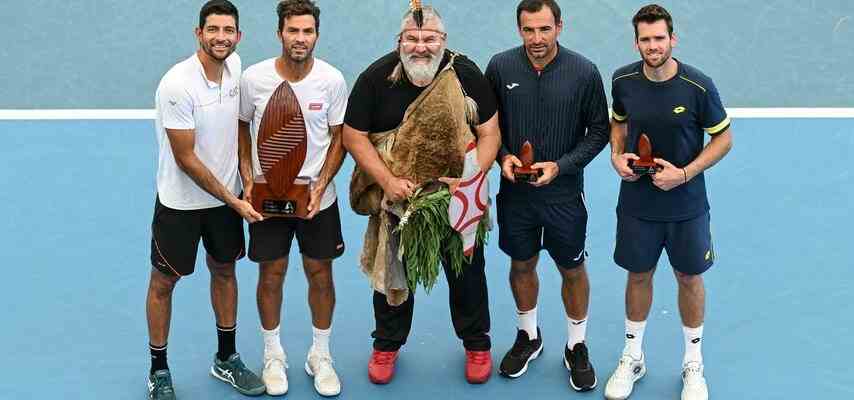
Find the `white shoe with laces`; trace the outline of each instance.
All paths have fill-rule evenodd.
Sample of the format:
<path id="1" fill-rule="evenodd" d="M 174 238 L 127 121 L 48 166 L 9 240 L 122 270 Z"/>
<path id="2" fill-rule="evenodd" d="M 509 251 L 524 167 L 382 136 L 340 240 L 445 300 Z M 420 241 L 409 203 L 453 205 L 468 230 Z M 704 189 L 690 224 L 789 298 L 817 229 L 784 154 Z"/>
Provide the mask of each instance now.
<path id="1" fill-rule="evenodd" d="M 614 372 L 607 382 L 604 395 L 607 400 L 624 400 L 628 398 L 633 390 L 634 383 L 643 377 L 646 372 L 644 357 L 641 353 L 641 358 L 637 360 L 627 354 L 623 354 L 619 360 L 618 365 Z"/>
<path id="2" fill-rule="evenodd" d="M 309 351 L 305 365 L 305 370 L 308 375 L 314 378 L 314 385 L 317 392 L 323 396 L 337 396 L 341 391 L 341 383 L 333 367 L 333 361 L 329 352 L 323 353 L 315 350 L 313 345 Z"/>
<path id="3" fill-rule="evenodd" d="M 683 389 L 681 395 L 681 400 L 708 400 L 708 390 L 706 381 L 703 375 L 703 367 L 702 363 L 693 361 L 684 365 L 682 371 Z"/>
<path id="4" fill-rule="evenodd" d="M 286 394 L 288 390 L 288 381 L 286 373 L 287 366 L 285 353 L 281 353 L 264 354 L 265 361 L 262 376 L 262 380 L 265 385 L 267 394 L 277 396 Z"/>

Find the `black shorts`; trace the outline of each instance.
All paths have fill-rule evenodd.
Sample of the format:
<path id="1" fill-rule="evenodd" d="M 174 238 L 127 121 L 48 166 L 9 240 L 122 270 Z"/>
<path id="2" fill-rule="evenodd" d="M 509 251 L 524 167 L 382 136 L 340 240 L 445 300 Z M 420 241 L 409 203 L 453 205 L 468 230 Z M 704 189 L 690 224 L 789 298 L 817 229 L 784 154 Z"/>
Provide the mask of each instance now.
<path id="1" fill-rule="evenodd" d="M 525 261 L 537 255 L 541 249 L 545 248 L 558 267 L 570 269 L 580 266 L 586 258 L 585 245 L 588 215 L 582 194 L 562 203 L 549 204 L 532 202 L 522 199 L 510 199 L 499 194 L 497 198 L 497 217 L 499 228 L 499 247 L 515 261 Z"/>
<path id="2" fill-rule="evenodd" d="M 288 257 L 294 236 L 296 236 L 300 253 L 312 259 L 323 260 L 335 259 L 342 255 L 345 247 L 343 241 L 338 205 L 337 201 L 308 220 L 296 218 L 270 218 L 249 225 L 250 242 L 249 247 L 249 259 L 256 262 L 267 262 Z"/>
<path id="3" fill-rule="evenodd" d="M 152 265 L 160 271 L 168 275 L 183 276 L 193 274 L 200 237 L 207 253 L 216 261 L 222 263 L 234 262 L 245 255 L 245 242 L 242 218 L 234 210 L 227 206 L 196 210 L 178 210 L 169 208 L 160 203 L 158 197 L 156 201 L 152 225 L 151 258 Z"/>
<path id="4" fill-rule="evenodd" d="M 668 222 L 650 221 L 618 213 L 617 235 L 614 256 L 615 263 L 628 271 L 637 273 L 648 272 L 655 267 L 660 257 L 662 249 L 666 249 L 670 263 L 677 271 L 687 274 L 696 275 L 703 273 L 713 265 L 715 257 L 710 229 L 710 216 L 707 212 L 698 217 L 686 221 Z"/>

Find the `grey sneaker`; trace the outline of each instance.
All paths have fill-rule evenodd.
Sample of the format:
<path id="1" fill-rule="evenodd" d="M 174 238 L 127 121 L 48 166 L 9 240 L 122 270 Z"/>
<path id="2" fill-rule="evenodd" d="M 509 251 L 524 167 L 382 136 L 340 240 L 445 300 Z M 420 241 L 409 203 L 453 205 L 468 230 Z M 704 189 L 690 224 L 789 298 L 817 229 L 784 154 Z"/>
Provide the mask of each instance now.
<path id="1" fill-rule="evenodd" d="M 211 367 L 211 374 L 216 378 L 228 383 L 232 386 L 240 393 L 249 396 L 258 396 L 265 393 L 265 386 L 261 379 L 244 365 L 240 358 L 239 354 L 235 353 L 229 357 L 227 361 L 220 361 L 215 355 L 213 364 Z"/>
<path id="2" fill-rule="evenodd" d="M 172 383 L 171 375 L 169 370 L 165 369 L 163 370 L 159 370 L 149 375 L 147 384 L 148 388 L 148 400 L 176 400 Z"/>

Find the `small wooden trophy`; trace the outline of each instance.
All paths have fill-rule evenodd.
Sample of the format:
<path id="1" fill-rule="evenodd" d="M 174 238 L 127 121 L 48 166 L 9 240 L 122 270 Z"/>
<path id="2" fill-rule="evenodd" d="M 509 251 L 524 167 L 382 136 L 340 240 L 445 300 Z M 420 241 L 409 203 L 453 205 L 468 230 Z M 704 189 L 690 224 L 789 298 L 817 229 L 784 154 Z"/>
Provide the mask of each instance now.
<path id="1" fill-rule="evenodd" d="M 535 182 L 541 175 L 543 171 L 536 169 L 532 169 L 531 166 L 534 162 L 534 153 L 533 148 L 530 142 L 526 140 L 521 149 L 518 157 L 522 164 L 521 168 L 516 166 L 513 170 L 514 177 L 516 182 L 527 183 Z"/>
<path id="2" fill-rule="evenodd" d="M 638 140 L 637 149 L 637 154 L 640 159 L 638 160 L 630 160 L 630 165 L 635 175 L 649 175 L 657 173 L 658 166 L 654 161 L 652 154 L 652 146 L 649 137 L 645 134 L 641 134 Z"/>

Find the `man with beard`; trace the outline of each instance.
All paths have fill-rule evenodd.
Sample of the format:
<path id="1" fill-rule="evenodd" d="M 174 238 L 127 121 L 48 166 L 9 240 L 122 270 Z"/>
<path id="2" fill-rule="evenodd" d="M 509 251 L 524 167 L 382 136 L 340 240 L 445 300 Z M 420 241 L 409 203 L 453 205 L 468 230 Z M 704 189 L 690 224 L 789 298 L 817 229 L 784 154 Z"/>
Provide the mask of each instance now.
<path id="1" fill-rule="evenodd" d="M 151 363 L 148 387 L 149 399 L 166 400 L 175 398 L 166 353 L 171 313 L 172 294 L 178 279 L 193 273 L 200 237 L 204 243 L 207 265 L 211 275 L 211 299 L 217 326 L 218 347 L 210 371 L 213 376 L 228 383 L 241 393 L 248 395 L 261 395 L 265 387 L 258 377 L 244 366 L 235 348 L 237 293 L 235 262 L 244 256 L 243 218 L 251 223 L 262 219 L 249 202 L 239 198 L 237 121 L 241 62 L 234 50 L 241 38 L 237 9 L 228 0 L 211 0 L 202 7 L 195 32 L 200 48 L 193 56 L 171 68 L 160 81 L 155 98 L 157 135 L 159 144 L 159 160 L 157 178 L 157 197 L 152 225 L 151 258 L 152 266 L 146 306 L 150 341 Z"/>
<path id="2" fill-rule="evenodd" d="M 277 5 L 278 36 L 282 46 L 282 54 L 249 67 L 241 80 L 240 138 L 252 152 L 241 155 L 241 174 L 258 179 L 263 174 L 258 150 L 259 132 L 263 116 L 269 107 L 282 107 L 269 101 L 278 88 L 287 81 L 299 104 L 307 134 L 307 154 L 298 176 L 312 181 L 307 218 L 271 218 L 249 225 L 250 238 L 249 257 L 260 264 L 257 298 L 264 342 L 264 366 L 262 376 L 269 395 L 281 395 L 287 393 L 286 356 L 280 340 L 280 318 L 284 280 L 288 265 L 287 258 L 295 235 L 298 243 L 308 284 L 308 300 L 312 316 L 313 343 L 308 353 L 305 369 L 314 379 L 314 385 L 318 393 L 325 396 L 338 395 L 342 387 L 332 364 L 329 343 L 335 296 L 332 274 L 332 260 L 340 256 L 344 250 L 339 213 L 333 179 L 344 159 L 341 134 L 347 100 L 347 87 L 342 74 L 329 64 L 312 55 L 319 36 L 320 10 L 311 0 L 284 0 Z M 250 194 L 253 180 L 248 180 L 246 191 Z"/>
<path id="3" fill-rule="evenodd" d="M 391 250 L 394 232 L 384 221 L 398 221 L 390 210 L 405 202 L 421 184 L 441 176 L 459 176 L 462 157 L 469 139 L 459 142 L 460 137 L 476 139 L 477 165 L 486 172 L 494 161 L 500 142 L 494 98 L 487 82 L 475 64 L 460 54 L 445 49 L 447 36 L 441 17 L 432 6 L 406 13 L 402 21 L 397 49 L 377 60 L 360 75 L 351 93 L 345 118 L 344 143 L 357 162 L 350 193 L 351 203 L 357 213 L 370 216 L 361 263 L 374 288 L 373 301 L 376 328 L 373 333 L 373 351 L 368 364 L 368 376 L 373 383 L 384 384 L 392 380 L 396 358 L 410 331 L 414 306 L 414 294 L 407 291 L 404 277 L 402 287 L 390 284 L 396 252 Z M 471 383 L 486 383 L 491 373 L 490 338 L 488 334 L 490 325 L 483 247 L 478 245 L 469 261 L 464 262 L 461 275 L 457 276 L 450 268 L 448 249 L 442 251 L 443 266 L 449 287 L 449 301 L 454 328 L 466 351 L 466 378 Z M 436 168 L 418 178 L 419 173 L 394 175 L 393 171 L 422 169 L 428 163 Z"/>
<path id="4" fill-rule="evenodd" d="M 537 321 L 537 303 L 539 284 L 536 267 L 541 249 L 546 249 L 557 266 L 562 278 L 562 295 L 569 339 L 564 349 L 564 365 L 569 371 L 569 384 L 577 391 L 591 391 L 597 384 L 585 341 L 589 298 L 589 284 L 585 263 L 585 247 L 587 215 L 583 194 L 583 168 L 606 146 L 608 139 L 608 120 L 607 101 L 599 72 L 594 64 L 579 54 L 563 47 L 557 41 L 563 27 L 559 5 L 553 0 L 522 0 L 517 7 L 517 25 L 524 45 L 498 54 L 492 58 L 486 72 L 498 99 L 503 146 L 499 152 L 503 177 L 497 200 L 500 248 L 512 258 L 509 279 L 517 308 L 518 328 L 515 342 L 502 361 L 499 372 L 513 379 L 525 373 L 529 362 L 538 357 L 544 345 Z M 514 168 L 523 166 L 518 156 L 525 142 L 530 142 L 534 150 L 534 163 L 530 167 L 540 173 L 533 182 L 516 182 Z"/>
<path id="5" fill-rule="evenodd" d="M 704 400 L 708 398 L 708 389 L 703 375 L 702 346 L 705 292 L 702 274 L 712 266 L 715 256 L 711 240 L 709 207 L 703 172 L 721 160 L 732 147 L 730 122 L 713 81 L 697 69 L 673 58 L 672 49 L 677 43 L 670 14 L 657 4 L 642 7 L 633 18 L 637 48 L 643 60 L 618 69 L 614 74 L 612 87 L 613 117 L 611 127 L 612 165 L 622 180 L 617 211 L 617 233 L 614 261 L 628 272 L 626 294 L 625 346 L 616 369 L 606 385 L 605 396 L 610 399 L 625 399 L 631 394 L 634 382 L 643 377 L 646 371 L 642 342 L 647 318 L 651 307 L 653 290 L 652 280 L 662 249 L 666 249 L 678 283 L 678 302 L 683 328 L 685 350 L 682 366 L 682 400 Z M 639 158 L 639 139 L 643 133 L 649 138 L 657 167 L 653 174 L 638 176 L 630 166 Z M 712 137 L 704 147 L 704 131 Z"/>

